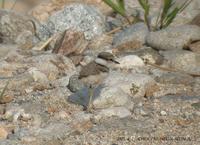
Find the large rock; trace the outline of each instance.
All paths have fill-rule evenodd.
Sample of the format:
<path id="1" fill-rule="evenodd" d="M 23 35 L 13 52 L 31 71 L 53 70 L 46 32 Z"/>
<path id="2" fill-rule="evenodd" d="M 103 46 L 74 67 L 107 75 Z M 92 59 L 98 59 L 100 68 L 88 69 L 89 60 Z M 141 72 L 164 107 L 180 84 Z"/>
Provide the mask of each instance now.
<path id="1" fill-rule="evenodd" d="M 39 25 L 34 19 L 29 16 L 14 12 L 15 11 L 1 10 L 0 11 L 0 34 L 2 38 L 1 38 L 4 43 L 13 43 L 21 45 L 23 48 L 27 48 L 32 47 L 35 42 L 36 38 L 35 36 L 36 32 L 35 27 Z"/>
<path id="2" fill-rule="evenodd" d="M 130 96 L 121 89 L 120 87 L 116 87 L 112 86 L 113 87 L 106 87 L 101 90 L 100 94 L 93 102 L 94 109 L 95 108 L 106 108 L 120 106 L 125 106 L 129 108 L 130 108 L 132 104 L 131 103 Z"/>
<path id="3" fill-rule="evenodd" d="M 193 73 L 200 73 L 200 55 L 189 51 L 183 50 L 174 50 L 170 51 L 162 52 L 162 54 L 167 61 L 165 64 L 172 68 L 188 72 Z"/>
<path id="4" fill-rule="evenodd" d="M 145 38 L 149 31 L 148 30 L 148 29 L 144 23 L 139 23 L 132 25 L 129 27 L 120 32 L 116 33 L 114 37 L 113 42 L 114 45 L 118 45 L 123 43 L 127 41 L 131 41 L 135 40 L 136 41 L 140 41 L 143 45 L 145 42 Z"/>
<path id="5" fill-rule="evenodd" d="M 101 90 L 99 96 L 94 100 L 93 104 L 95 108 L 105 108 L 119 106 L 124 106 L 129 109 L 133 106 L 132 100 L 130 96 L 133 96 L 134 98 L 139 97 L 144 97 L 146 90 L 153 85 L 154 85 L 155 81 L 149 76 L 141 74 L 122 73 L 118 72 L 110 72 L 110 73 L 103 83 L 105 85 L 104 86 Z M 131 89 L 133 86 L 134 83 L 134 86 L 137 86 L 137 90 L 135 94 L 133 94 L 131 93 Z"/>
<path id="6" fill-rule="evenodd" d="M 144 23 L 136 23 L 138 24 L 132 25 L 124 30 L 118 33 L 114 36 L 113 43 L 115 47 L 115 49 L 135 49 L 142 46 L 145 42 L 146 35 L 147 35 L 149 31 L 148 30 L 148 29 Z M 128 48 L 122 48 L 124 47 L 130 47 Z"/>
<path id="7" fill-rule="evenodd" d="M 75 73 L 75 67 L 71 60 L 69 58 L 59 55 L 54 54 L 50 54 L 46 53 L 46 54 L 37 55 L 37 56 L 28 57 L 24 62 L 31 64 L 33 67 L 37 68 L 37 70 L 46 75 L 49 80 L 54 80 L 58 78 L 60 76 L 64 76 L 64 75 L 69 77 Z"/>
<path id="8" fill-rule="evenodd" d="M 74 28 L 80 31 L 84 32 L 86 39 L 90 39 L 98 35 L 101 35 L 105 30 L 105 20 L 103 15 L 96 9 L 94 7 L 82 4 L 73 4 L 66 6 L 64 9 L 53 14 L 48 20 L 46 26 L 52 34 L 55 33 L 59 32 L 63 32 L 65 30 L 73 27 Z M 45 34 L 41 34 L 44 35 L 45 37 Z"/>
<path id="9" fill-rule="evenodd" d="M 167 28 L 160 31 L 155 32 L 151 32 L 147 37 L 147 44 L 152 47 L 159 50 L 171 50 L 187 48 L 190 43 L 194 41 L 200 40 L 200 27 L 192 25 L 181 25 L 183 26 L 171 27 Z"/>

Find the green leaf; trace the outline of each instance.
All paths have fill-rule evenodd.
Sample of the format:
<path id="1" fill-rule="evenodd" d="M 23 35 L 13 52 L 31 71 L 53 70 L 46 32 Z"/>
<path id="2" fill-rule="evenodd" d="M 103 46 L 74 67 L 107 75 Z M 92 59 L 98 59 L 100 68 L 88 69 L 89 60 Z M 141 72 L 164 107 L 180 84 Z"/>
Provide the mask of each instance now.
<path id="1" fill-rule="evenodd" d="M 119 7 L 121 7 L 125 12 L 125 4 L 124 0 L 117 0 L 117 1 L 119 5 Z"/>
<path id="2" fill-rule="evenodd" d="M 121 15 L 125 17 L 126 16 L 125 11 L 124 0 L 118 0 L 116 5 L 116 3 L 115 3 L 111 0 L 102 0 L 108 5 L 115 11 Z"/>
<path id="3" fill-rule="evenodd" d="M 172 12 L 168 14 L 165 20 L 165 25 L 164 23 L 163 28 L 165 28 L 169 26 L 173 21 L 179 12 L 179 9 L 177 8 L 175 8 Z"/>

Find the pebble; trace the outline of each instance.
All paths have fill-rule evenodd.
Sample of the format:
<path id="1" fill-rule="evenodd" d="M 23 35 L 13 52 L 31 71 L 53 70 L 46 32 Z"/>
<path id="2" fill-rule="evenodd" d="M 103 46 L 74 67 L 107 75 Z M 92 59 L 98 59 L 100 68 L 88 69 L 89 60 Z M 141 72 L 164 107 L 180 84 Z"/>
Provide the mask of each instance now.
<path id="1" fill-rule="evenodd" d="M 167 114 L 167 112 L 166 111 L 162 111 L 160 112 L 161 116 L 166 116 Z"/>

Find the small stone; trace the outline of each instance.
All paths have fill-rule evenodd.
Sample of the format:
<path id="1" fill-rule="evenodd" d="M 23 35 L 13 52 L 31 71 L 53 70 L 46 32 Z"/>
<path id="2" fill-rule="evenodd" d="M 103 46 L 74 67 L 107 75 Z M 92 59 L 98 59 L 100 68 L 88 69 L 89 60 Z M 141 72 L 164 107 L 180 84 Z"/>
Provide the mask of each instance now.
<path id="1" fill-rule="evenodd" d="M 7 139 L 8 133 L 4 127 L 0 126 L 0 140 Z"/>
<path id="2" fill-rule="evenodd" d="M 28 72 L 31 74 L 35 82 L 44 82 L 48 81 L 48 79 L 46 75 L 38 70 L 37 68 L 33 67 L 31 68 L 29 68 Z"/>
<path id="3" fill-rule="evenodd" d="M 83 83 L 83 81 L 82 83 L 80 79 L 79 81 L 79 76 L 78 75 L 74 75 L 70 77 L 68 87 L 71 92 L 76 92 L 84 88 L 85 87 Z"/>
<path id="4" fill-rule="evenodd" d="M 167 114 L 167 112 L 166 111 L 162 111 L 160 112 L 161 116 L 166 116 Z"/>
<path id="5" fill-rule="evenodd" d="M 26 122 L 32 119 L 32 116 L 29 114 L 22 112 L 20 118 L 22 121 L 26 121 Z"/>
<path id="6" fill-rule="evenodd" d="M 9 95 L 3 95 L 0 99 L 0 104 L 5 104 L 10 102 L 15 98 L 13 96 Z"/>

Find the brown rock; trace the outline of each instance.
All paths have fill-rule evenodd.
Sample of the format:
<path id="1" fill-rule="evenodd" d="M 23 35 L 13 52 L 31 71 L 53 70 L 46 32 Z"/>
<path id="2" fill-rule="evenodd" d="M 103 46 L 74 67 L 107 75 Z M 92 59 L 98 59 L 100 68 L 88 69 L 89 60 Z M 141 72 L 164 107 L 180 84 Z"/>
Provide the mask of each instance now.
<path id="1" fill-rule="evenodd" d="M 66 56 L 71 54 L 75 54 L 76 55 L 80 54 L 87 48 L 88 42 L 85 38 L 83 33 L 75 30 L 73 29 L 68 29 L 70 30 L 66 30 L 62 35 L 62 38 L 58 40 L 57 41 L 55 45 L 55 47 L 53 51 L 53 53 L 58 53 Z"/>
<path id="2" fill-rule="evenodd" d="M 74 129 L 74 133 L 79 134 L 81 134 L 87 131 L 93 127 L 93 125 L 91 121 L 85 121 L 81 122 L 76 122 L 72 124 L 72 128 Z"/>
<path id="3" fill-rule="evenodd" d="M 159 89 L 159 86 L 156 84 L 152 86 L 148 88 L 147 88 L 146 92 L 145 97 L 148 97 L 146 98 L 154 96 L 153 94 L 155 94 L 153 93 L 159 91 L 160 87 Z"/>
<path id="4" fill-rule="evenodd" d="M 2 96 L 0 99 L 0 104 L 4 104 L 8 103 L 12 101 L 14 97 L 10 95 L 4 95 L 6 96 Z"/>
<path id="5" fill-rule="evenodd" d="M 200 53 L 200 41 L 196 41 L 198 42 L 195 42 L 189 45 L 189 49 L 194 52 L 199 53 Z"/>
<path id="6" fill-rule="evenodd" d="M 8 133 L 6 129 L 4 127 L 0 126 L 0 140 L 5 139 L 7 139 Z"/>
<path id="7" fill-rule="evenodd" d="M 195 25 L 200 26 L 200 14 L 198 14 L 191 22 L 192 25 Z"/>

